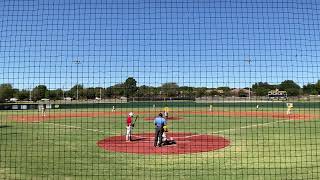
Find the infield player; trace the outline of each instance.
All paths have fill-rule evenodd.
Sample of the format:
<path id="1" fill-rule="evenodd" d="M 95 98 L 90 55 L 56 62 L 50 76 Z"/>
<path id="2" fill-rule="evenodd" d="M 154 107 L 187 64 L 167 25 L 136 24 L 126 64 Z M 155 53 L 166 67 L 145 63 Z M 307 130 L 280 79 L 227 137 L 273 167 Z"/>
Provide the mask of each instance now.
<path id="1" fill-rule="evenodd" d="M 167 111 L 164 111 L 164 115 L 165 119 L 169 119 L 168 118 L 169 115 Z"/>
<path id="2" fill-rule="evenodd" d="M 287 115 L 290 115 L 291 113 L 291 111 L 293 107 L 293 103 L 287 103 Z"/>
<path id="3" fill-rule="evenodd" d="M 164 118 L 167 119 L 168 119 L 169 115 L 169 107 L 165 107 L 164 110 Z"/>
<path id="4" fill-rule="evenodd" d="M 126 141 L 128 142 L 132 141 L 131 135 L 132 137 L 133 120 L 132 120 L 134 115 L 131 111 L 128 115 L 127 119 L 126 120 L 127 127 L 126 128 Z"/>

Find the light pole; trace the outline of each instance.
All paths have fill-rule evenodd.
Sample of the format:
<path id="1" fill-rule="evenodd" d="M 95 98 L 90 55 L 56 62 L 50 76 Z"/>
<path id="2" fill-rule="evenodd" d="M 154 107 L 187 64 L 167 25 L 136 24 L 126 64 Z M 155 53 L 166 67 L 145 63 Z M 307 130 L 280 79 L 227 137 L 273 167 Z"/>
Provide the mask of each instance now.
<path id="1" fill-rule="evenodd" d="M 251 99 L 251 70 L 250 66 L 252 61 L 249 56 L 248 60 L 244 60 L 247 62 L 248 62 L 249 66 L 249 81 L 250 85 L 249 86 L 249 90 L 248 94 L 249 102 Z"/>
<path id="2" fill-rule="evenodd" d="M 30 88 L 29 93 L 29 100 L 31 103 L 32 99 L 32 88 Z"/>
<path id="3" fill-rule="evenodd" d="M 81 60 L 76 59 L 78 60 L 74 60 L 73 63 L 75 63 L 77 66 L 77 74 L 76 72 L 77 76 L 77 83 L 76 87 L 77 89 L 76 96 L 77 102 L 79 99 L 79 89 L 78 76 L 78 67 L 81 62 L 79 61 Z"/>
<path id="4" fill-rule="evenodd" d="M 64 80 L 65 80 L 62 86 L 63 98 L 64 101 L 65 99 L 65 88 L 67 87 L 65 87 L 67 84 L 67 78 L 66 78 L 67 76 L 68 78 L 67 73 L 66 71 L 65 78 Z"/>

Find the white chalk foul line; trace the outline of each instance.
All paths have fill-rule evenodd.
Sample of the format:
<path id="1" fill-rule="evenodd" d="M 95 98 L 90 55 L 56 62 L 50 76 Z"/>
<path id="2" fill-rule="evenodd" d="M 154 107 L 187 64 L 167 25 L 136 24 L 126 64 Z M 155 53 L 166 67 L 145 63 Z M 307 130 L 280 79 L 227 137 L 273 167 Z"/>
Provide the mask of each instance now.
<path id="1" fill-rule="evenodd" d="M 245 126 L 240 127 L 238 128 L 226 129 L 213 132 L 210 134 L 217 134 L 225 132 L 228 132 L 235 131 L 243 129 L 248 129 L 258 127 L 270 126 L 270 125 L 284 122 L 291 121 L 293 120 L 289 119 L 284 119 L 286 120 L 281 120 L 265 123 L 256 124 Z M 194 135 L 186 136 L 186 138 L 194 137 L 199 136 L 206 135 L 204 134 L 196 134 Z"/>

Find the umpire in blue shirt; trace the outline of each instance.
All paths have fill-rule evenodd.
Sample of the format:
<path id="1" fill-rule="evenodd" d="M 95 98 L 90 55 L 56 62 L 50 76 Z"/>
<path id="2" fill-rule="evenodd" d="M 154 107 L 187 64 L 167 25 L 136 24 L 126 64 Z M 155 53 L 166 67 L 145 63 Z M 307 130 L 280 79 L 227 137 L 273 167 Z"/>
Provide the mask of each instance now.
<path id="1" fill-rule="evenodd" d="M 156 117 L 154 121 L 155 127 L 155 134 L 154 145 L 155 147 L 158 146 L 160 147 L 162 144 L 162 136 L 164 131 L 163 126 L 165 126 L 167 123 L 166 119 L 164 119 L 162 113 L 159 113 L 158 117 Z"/>

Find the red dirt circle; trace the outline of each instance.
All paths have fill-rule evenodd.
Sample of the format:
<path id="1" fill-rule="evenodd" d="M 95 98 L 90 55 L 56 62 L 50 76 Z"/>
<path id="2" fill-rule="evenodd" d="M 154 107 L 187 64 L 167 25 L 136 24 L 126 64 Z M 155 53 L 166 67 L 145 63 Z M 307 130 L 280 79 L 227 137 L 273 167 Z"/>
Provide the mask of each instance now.
<path id="1" fill-rule="evenodd" d="M 168 117 L 167 120 L 180 120 L 184 118 L 181 117 Z M 144 120 L 149 121 L 151 121 L 155 119 L 157 117 L 147 117 L 145 118 L 144 119 Z"/>
<path id="2" fill-rule="evenodd" d="M 169 133 L 168 136 L 172 138 L 176 141 L 176 144 L 159 147 L 153 147 L 154 133 L 146 133 L 144 134 L 137 134 L 133 136 L 133 142 L 126 142 L 124 136 L 113 136 L 97 142 L 98 146 L 108 151 L 114 152 L 118 152 L 140 154 L 183 154 L 203 152 L 207 152 L 216 150 L 221 149 L 229 145 L 230 141 L 221 136 L 213 135 L 204 135 L 198 134 L 200 135 L 189 133 Z"/>

